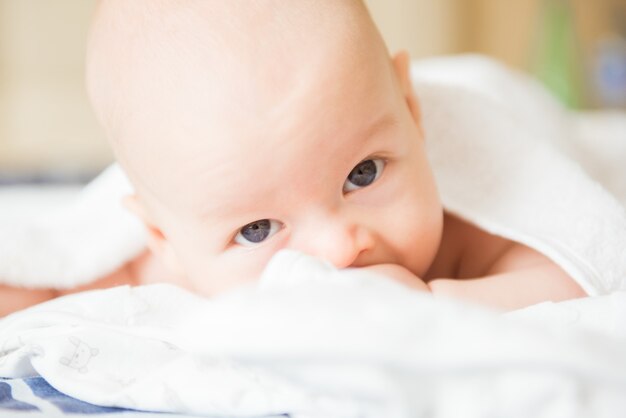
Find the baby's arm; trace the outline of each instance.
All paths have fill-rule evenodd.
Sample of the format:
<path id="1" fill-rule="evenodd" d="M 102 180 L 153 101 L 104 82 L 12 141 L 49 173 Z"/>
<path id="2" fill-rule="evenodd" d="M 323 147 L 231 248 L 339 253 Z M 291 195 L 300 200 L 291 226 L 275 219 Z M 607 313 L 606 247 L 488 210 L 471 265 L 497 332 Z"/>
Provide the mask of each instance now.
<path id="1" fill-rule="evenodd" d="M 487 271 L 483 277 L 468 279 L 452 279 L 442 278 L 429 281 L 428 286 L 435 295 L 442 295 L 470 301 L 505 310 L 513 310 L 546 301 L 560 301 L 587 296 L 580 286 L 564 271 L 556 264 L 544 256 L 522 245 L 514 245 L 499 258 Z"/>
<path id="2" fill-rule="evenodd" d="M 136 260 L 134 260 L 111 273 L 89 284 L 74 288 L 65 290 L 53 289 L 34 289 L 8 286 L 0 284 L 0 318 L 12 313 L 49 300 L 53 299 L 57 297 L 89 290 L 113 287 L 118 285 L 127 284 L 134 284 L 135 278 L 132 272 L 132 268 L 136 264 Z"/>
<path id="3" fill-rule="evenodd" d="M 58 296 L 58 292 L 52 289 L 31 289 L 11 287 L 4 285 L 0 285 L 0 318 L 14 312 L 28 307 L 54 298 Z"/>
<path id="4" fill-rule="evenodd" d="M 493 264 L 482 277 L 467 279 L 438 278 L 425 282 L 402 266 L 391 264 L 377 265 L 364 268 L 382 274 L 415 290 L 430 292 L 434 294 L 469 301 L 504 310 L 517 309 L 546 301 L 560 301 L 587 296 L 580 286 L 558 266 L 544 256 L 522 245 L 514 245 Z"/>

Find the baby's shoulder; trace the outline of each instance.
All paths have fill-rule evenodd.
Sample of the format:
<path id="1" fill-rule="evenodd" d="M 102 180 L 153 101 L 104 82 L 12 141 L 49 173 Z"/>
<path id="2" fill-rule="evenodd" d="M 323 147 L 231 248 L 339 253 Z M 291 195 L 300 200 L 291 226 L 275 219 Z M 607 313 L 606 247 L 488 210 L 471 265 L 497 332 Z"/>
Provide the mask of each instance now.
<path id="1" fill-rule="evenodd" d="M 444 216 L 444 225 L 440 247 L 437 255 L 428 273 L 429 278 L 445 277 L 462 279 L 483 276 L 500 257 L 517 243 L 502 237 L 491 234 L 483 229 L 450 213 L 446 212 Z"/>
<path id="2" fill-rule="evenodd" d="M 14 312 L 52 299 L 59 295 L 55 289 L 32 289 L 8 286 L 0 284 L 0 318 Z"/>

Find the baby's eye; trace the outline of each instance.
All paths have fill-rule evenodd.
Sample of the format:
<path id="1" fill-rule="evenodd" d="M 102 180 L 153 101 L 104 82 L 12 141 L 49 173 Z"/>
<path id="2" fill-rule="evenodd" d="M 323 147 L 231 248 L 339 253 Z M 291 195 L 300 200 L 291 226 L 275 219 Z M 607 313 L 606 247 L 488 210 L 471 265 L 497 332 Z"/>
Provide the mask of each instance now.
<path id="1" fill-rule="evenodd" d="M 249 223 L 241 228 L 235 237 L 235 242 L 243 246 L 251 246 L 260 243 L 275 233 L 280 229 L 281 225 L 279 221 L 267 219 L 262 219 Z"/>
<path id="2" fill-rule="evenodd" d="M 343 192 L 346 193 L 371 185 L 374 181 L 378 179 L 383 170 L 385 163 L 382 159 L 369 159 L 361 162 L 355 166 L 349 174 L 343 186 Z"/>

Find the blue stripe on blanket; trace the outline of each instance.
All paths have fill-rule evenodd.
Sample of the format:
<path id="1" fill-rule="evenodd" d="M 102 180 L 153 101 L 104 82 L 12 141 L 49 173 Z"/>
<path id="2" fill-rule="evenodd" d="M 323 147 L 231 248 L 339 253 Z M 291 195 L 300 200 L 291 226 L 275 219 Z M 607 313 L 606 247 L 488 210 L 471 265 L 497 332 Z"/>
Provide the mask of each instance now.
<path id="1" fill-rule="evenodd" d="M 19 410 L 25 411 L 34 410 L 39 410 L 38 408 L 30 404 L 13 399 L 12 394 L 12 390 L 10 385 L 4 382 L 0 381 L 0 409 Z"/>
<path id="2" fill-rule="evenodd" d="M 31 389 L 34 396 L 40 399 L 50 402 L 63 412 L 69 414 L 106 414 L 130 411 L 129 409 L 98 406 L 81 401 L 63 394 L 52 387 L 41 377 L 29 377 L 21 380 Z M 10 384 L 11 380 L 7 379 L 0 379 L 0 409 L 19 410 L 29 411 L 36 410 L 41 411 L 38 407 L 13 397 L 12 388 Z"/>
<path id="3" fill-rule="evenodd" d="M 185 415 L 140 411 L 121 408 L 105 407 L 98 406 L 81 401 L 63 394 L 52 387 L 41 376 L 19 379 L 0 378 L 0 416 L 6 416 L 3 411 L 14 411 L 29 412 L 36 417 L 46 417 L 50 411 L 51 405 L 69 416 L 76 414 L 81 416 L 88 415 L 124 413 L 123 417 L 136 418 L 149 417 L 184 418 Z M 267 418 L 290 418 L 289 414 L 267 416 Z M 34 416 L 29 414 L 28 418 Z"/>
<path id="4" fill-rule="evenodd" d="M 50 401 L 65 413 L 99 414 L 106 413 L 113 413 L 127 411 L 129 410 L 122 408 L 104 407 L 98 406 L 72 398 L 58 391 L 51 386 L 41 377 L 34 377 L 23 379 L 37 397 Z"/>

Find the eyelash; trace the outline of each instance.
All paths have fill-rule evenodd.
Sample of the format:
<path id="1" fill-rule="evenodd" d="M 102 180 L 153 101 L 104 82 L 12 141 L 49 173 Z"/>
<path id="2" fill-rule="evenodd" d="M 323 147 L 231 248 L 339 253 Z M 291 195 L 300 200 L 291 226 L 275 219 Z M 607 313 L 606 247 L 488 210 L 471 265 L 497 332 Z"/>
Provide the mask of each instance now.
<path id="1" fill-rule="evenodd" d="M 255 247 L 263 243 L 270 238 L 276 233 L 284 226 L 282 222 L 273 219 L 269 219 L 260 219 L 247 224 L 240 228 L 236 233 L 232 241 L 238 245 L 245 247 Z M 245 228 L 251 225 L 256 224 L 263 223 L 263 221 L 268 221 L 270 225 L 267 234 L 261 241 L 257 242 L 253 242 L 245 239 L 242 232 Z"/>
<path id="2" fill-rule="evenodd" d="M 386 167 L 387 163 L 386 159 L 382 158 L 374 157 L 369 157 L 363 160 L 362 160 L 356 165 L 354 167 L 346 177 L 346 179 L 344 182 L 343 190 L 344 194 L 351 193 L 368 187 L 380 179 Z M 373 162 L 376 170 L 375 177 L 368 184 L 360 186 L 356 184 L 350 180 L 350 175 L 362 164 L 369 162 L 369 161 Z M 349 187 L 346 187 L 348 184 L 348 182 L 353 185 Z"/>

